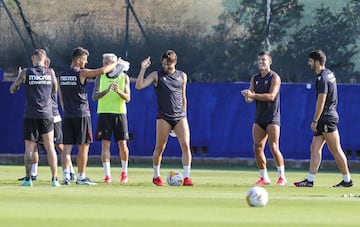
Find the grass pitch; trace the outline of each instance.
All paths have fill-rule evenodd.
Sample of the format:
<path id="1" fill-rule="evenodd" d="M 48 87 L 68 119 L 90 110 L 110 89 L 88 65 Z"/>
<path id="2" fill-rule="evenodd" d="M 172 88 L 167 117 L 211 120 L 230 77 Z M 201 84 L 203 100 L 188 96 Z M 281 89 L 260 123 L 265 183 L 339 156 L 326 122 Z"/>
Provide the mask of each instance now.
<path id="1" fill-rule="evenodd" d="M 20 187 L 17 178 L 24 176 L 24 166 L 0 166 L 0 226 L 7 226 L 118 226 L 229 226 L 359 226 L 360 198 L 356 196 L 360 194 L 360 173 L 351 173 L 355 184 L 353 188 L 331 188 L 330 186 L 340 181 L 342 176 L 338 173 L 320 172 L 317 176 L 314 188 L 295 188 L 292 183 L 305 177 L 307 171 L 287 171 L 288 186 L 283 187 L 271 186 L 265 187 L 269 194 L 269 203 L 264 208 L 254 208 L 247 205 L 245 199 L 245 195 L 247 191 L 257 179 L 259 173 L 254 169 L 232 169 L 228 170 L 210 169 L 192 169 L 192 177 L 195 187 L 157 187 L 152 184 L 152 168 L 129 167 L 129 184 L 121 185 L 118 180 L 120 168 L 112 166 L 113 183 L 109 184 L 101 183 L 103 176 L 103 169 L 99 167 L 89 167 L 87 175 L 93 180 L 100 183 L 96 186 L 73 185 L 56 188 L 52 188 L 50 182 L 50 171 L 48 167 L 39 167 L 39 180 L 33 182 L 34 187 Z M 277 173 L 272 169 L 270 176 L 275 184 L 277 177 Z M 169 169 L 164 166 L 161 171 L 164 179 Z M 355 195 L 349 198 L 349 194 Z"/>

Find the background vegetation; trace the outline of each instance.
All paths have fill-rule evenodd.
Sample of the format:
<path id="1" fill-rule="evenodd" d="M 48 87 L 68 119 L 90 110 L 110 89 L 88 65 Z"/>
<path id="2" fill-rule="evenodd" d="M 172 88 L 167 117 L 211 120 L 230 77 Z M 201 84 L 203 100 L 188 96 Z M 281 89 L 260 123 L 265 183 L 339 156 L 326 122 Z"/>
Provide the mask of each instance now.
<path id="1" fill-rule="evenodd" d="M 151 56 L 153 60 L 152 70 L 161 67 L 158 60 L 161 53 L 167 49 L 174 49 L 179 55 L 179 68 L 187 72 L 191 81 L 214 82 L 248 81 L 251 75 L 256 73 L 256 56 L 259 51 L 266 49 L 265 38 L 269 34 L 271 52 L 274 58 L 273 69 L 279 73 L 285 82 L 313 82 L 313 75 L 307 68 L 307 54 L 314 49 L 323 49 L 328 55 L 327 67 L 336 72 L 338 81 L 342 83 L 360 83 L 360 40 L 360 2 L 356 0 L 317 0 L 272 0 L 270 27 L 266 23 L 266 1 L 262 0 L 137 0 L 130 1 L 135 13 L 130 12 L 128 37 L 130 42 L 125 43 L 126 31 L 126 0 L 89 1 L 83 0 L 67 0 L 61 1 L 49 0 L 30 0 L 24 1 L 4 0 L 5 5 L 0 3 L 0 23 L 1 27 L 0 38 L 0 68 L 8 68 L 28 65 L 31 52 L 34 47 L 46 48 L 52 60 L 52 66 L 59 72 L 70 62 L 70 51 L 77 46 L 83 46 L 91 51 L 88 67 L 99 67 L 102 53 L 111 51 L 128 59 L 131 63 L 130 76 L 136 77 L 139 69 L 140 61 L 147 56 Z M 144 31 L 140 31 L 135 15 Z"/>

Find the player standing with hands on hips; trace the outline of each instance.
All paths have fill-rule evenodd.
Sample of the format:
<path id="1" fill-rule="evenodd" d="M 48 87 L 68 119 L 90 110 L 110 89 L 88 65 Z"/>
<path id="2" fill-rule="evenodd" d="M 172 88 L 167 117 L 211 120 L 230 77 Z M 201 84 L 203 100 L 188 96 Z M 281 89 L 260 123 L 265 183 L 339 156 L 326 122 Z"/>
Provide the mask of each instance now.
<path id="1" fill-rule="evenodd" d="M 145 70 L 151 65 L 150 56 L 141 62 L 141 68 L 136 83 L 136 89 L 142 89 L 147 87 L 151 84 L 154 85 L 156 92 L 158 104 L 158 114 L 156 124 L 156 143 L 153 155 L 153 169 L 154 167 L 153 183 L 158 186 L 165 186 L 160 175 L 160 167 L 163 153 L 165 149 L 170 131 L 173 129 L 179 142 L 182 152 L 182 161 L 184 172 L 184 186 L 194 186 L 190 178 L 190 172 L 192 157 L 190 147 L 190 133 L 186 113 L 187 103 L 186 94 L 187 74 L 181 71 L 176 70 L 177 56 L 173 50 L 168 50 L 162 54 L 161 59 L 163 70 L 151 72 L 146 78 L 144 78 Z"/>
<path id="2" fill-rule="evenodd" d="M 272 58 L 270 53 L 263 51 L 258 54 L 258 59 L 257 61 L 260 72 L 252 77 L 250 83 L 250 89 L 242 90 L 241 92 L 244 97 L 246 102 L 251 102 L 256 99 L 256 114 L 252 129 L 253 140 L 254 144 L 253 146 L 256 162 L 260 172 L 260 179 L 254 184 L 259 185 L 269 185 L 271 182 L 267 170 L 267 163 L 264 151 L 265 145 L 267 140 L 277 168 L 279 175 L 277 183 L 278 186 L 283 186 L 287 184 L 285 176 L 284 159 L 279 147 L 280 127 L 280 92 L 281 80 L 279 75 L 275 72 L 271 70 Z"/>
<path id="3" fill-rule="evenodd" d="M 322 149 L 325 143 L 326 143 L 337 164 L 338 167 L 343 176 L 343 180 L 338 184 L 337 184 L 332 187 L 352 187 L 353 183 L 351 179 L 346 157 L 341 147 L 339 133 L 337 128 L 339 117 L 336 109 L 338 101 L 337 90 L 337 85 L 335 76 L 332 71 L 331 71 L 325 67 L 326 60 L 326 56 L 324 52 L 320 50 L 315 50 L 310 53 L 308 63 L 310 67 L 317 75 L 316 86 L 316 107 L 312 122 L 310 127 L 314 134 L 310 148 L 311 152 L 309 172 L 307 178 L 302 181 L 294 182 L 295 187 L 313 187 L 315 176 L 320 166 L 322 155 Z"/>

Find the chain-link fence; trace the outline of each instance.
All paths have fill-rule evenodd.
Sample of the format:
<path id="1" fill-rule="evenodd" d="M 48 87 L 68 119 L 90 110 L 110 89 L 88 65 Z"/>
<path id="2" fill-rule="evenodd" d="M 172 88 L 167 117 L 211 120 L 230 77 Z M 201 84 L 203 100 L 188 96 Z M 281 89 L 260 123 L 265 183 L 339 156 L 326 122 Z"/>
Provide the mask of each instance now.
<path id="1" fill-rule="evenodd" d="M 341 25 L 349 25 L 349 17 L 341 24 L 344 7 L 354 8 L 355 12 L 352 19 L 354 28 L 358 27 L 360 19 L 356 15 L 360 10 L 358 1 L 320 0 L 316 1 L 308 0 L 289 1 L 281 0 L 155 0 L 65 0 L 61 1 L 49 0 L 0 0 L 0 54 L 0 67 L 10 76 L 18 66 L 24 67 L 30 64 L 30 54 L 34 48 L 45 48 L 52 61 L 52 66 L 58 72 L 70 63 L 70 55 L 73 48 L 81 45 L 90 51 L 88 68 L 101 66 L 101 57 L 103 52 L 113 52 L 131 62 L 130 76 L 136 77 L 142 59 L 149 56 L 153 59 L 153 69 L 160 67 L 159 57 L 165 49 L 174 49 L 179 55 L 178 68 L 187 72 L 191 81 L 247 81 L 250 75 L 256 71 L 256 54 L 266 47 L 264 40 L 267 35 L 274 60 L 273 68 L 281 74 L 285 81 L 303 82 L 306 65 L 306 53 L 309 49 L 322 48 L 328 53 L 330 65 L 344 75 L 342 82 L 359 82 L 360 61 L 359 46 L 359 28 L 353 29 L 351 34 L 344 32 L 344 36 L 354 37 L 356 39 L 345 39 L 337 34 L 342 34 Z M 324 12 L 323 18 L 328 18 L 329 29 L 333 28 L 334 38 L 339 40 L 339 48 L 335 50 L 336 44 L 324 39 L 330 34 L 324 33 L 322 38 L 315 30 L 320 28 L 304 30 L 314 25 L 321 12 L 315 11 L 322 7 L 329 10 Z M 324 40 L 324 43 L 314 41 L 306 37 L 299 41 L 302 31 L 312 31 L 315 38 Z M 266 3 L 270 3 L 271 10 L 269 30 L 266 34 Z M 290 70 L 295 60 L 303 62 L 296 68 L 299 72 L 294 73 Z M 344 54 L 332 58 L 333 52 Z M 295 44 L 300 42 L 303 47 Z M 293 55 L 304 52 L 302 55 Z"/>

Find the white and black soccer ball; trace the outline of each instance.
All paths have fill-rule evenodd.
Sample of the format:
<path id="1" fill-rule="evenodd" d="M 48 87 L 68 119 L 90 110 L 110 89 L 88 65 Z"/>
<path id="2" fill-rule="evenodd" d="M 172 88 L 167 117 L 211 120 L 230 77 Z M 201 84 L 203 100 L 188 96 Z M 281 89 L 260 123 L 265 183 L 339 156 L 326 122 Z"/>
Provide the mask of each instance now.
<path id="1" fill-rule="evenodd" d="M 269 200 L 268 192 L 262 187 L 256 186 L 251 188 L 250 188 L 246 194 L 246 200 L 249 206 L 254 207 L 262 207 L 266 205 L 268 202 L 268 198 Z"/>
<path id="2" fill-rule="evenodd" d="M 168 174 L 166 179 L 168 184 L 171 186 L 180 186 L 182 185 L 184 180 L 183 176 L 180 171 L 174 170 L 170 170 Z"/>

